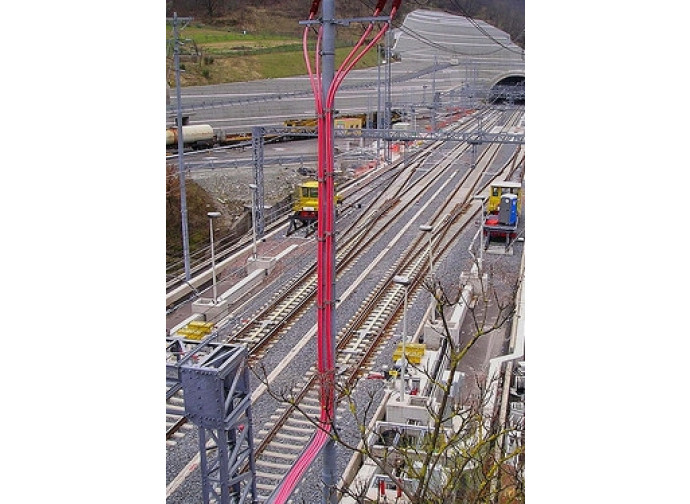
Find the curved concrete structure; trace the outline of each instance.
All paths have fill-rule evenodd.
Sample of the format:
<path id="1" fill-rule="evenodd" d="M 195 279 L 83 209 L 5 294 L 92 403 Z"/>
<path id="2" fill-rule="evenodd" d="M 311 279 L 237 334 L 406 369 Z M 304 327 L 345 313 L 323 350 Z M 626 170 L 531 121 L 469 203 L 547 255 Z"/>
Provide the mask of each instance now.
<path id="1" fill-rule="evenodd" d="M 439 101 L 461 103 L 457 91 L 466 88 L 480 90 L 474 96 L 483 96 L 485 91 L 500 83 L 524 82 L 524 51 L 511 42 L 508 34 L 484 22 L 435 11 L 417 10 L 409 14 L 391 37 L 393 60 L 390 64 L 392 108 L 399 110 L 423 109 L 431 106 L 436 94 L 441 94 Z M 181 92 L 183 114 L 191 114 L 190 124 L 210 124 L 213 128 L 231 131 L 250 131 L 253 126 L 282 126 L 285 119 L 311 117 L 315 115 L 313 98 L 308 77 L 304 76 L 183 88 Z M 351 71 L 338 92 L 336 106 L 343 115 L 373 111 L 385 105 L 385 77 L 387 64 L 383 63 L 380 68 L 375 67 Z M 168 107 L 169 123 L 174 119 L 176 100 L 173 93 Z"/>
<path id="2" fill-rule="evenodd" d="M 401 63 L 427 65 L 435 60 L 439 63 L 449 63 L 465 69 L 465 81 L 474 81 L 477 85 L 492 87 L 498 84 L 513 84 L 524 81 L 524 50 L 510 41 L 508 34 L 482 21 L 436 11 L 416 10 L 407 16 L 396 37 L 396 42 L 392 52 L 400 58 Z"/>

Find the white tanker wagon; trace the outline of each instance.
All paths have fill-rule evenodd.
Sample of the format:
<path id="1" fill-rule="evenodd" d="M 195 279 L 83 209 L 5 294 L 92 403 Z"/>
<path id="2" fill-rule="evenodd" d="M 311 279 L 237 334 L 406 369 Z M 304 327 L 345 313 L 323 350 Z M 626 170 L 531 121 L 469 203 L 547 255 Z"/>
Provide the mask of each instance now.
<path id="1" fill-rule="evenodd" d="M 182 128 L 184 146 L 201 147 L 213 147 L 215 136 L 213 129 L 210 125 L 184 125 Z M 178 127 L 170 127 L 166 129 L 166 147 L 177 147 L 178 141 Z"/>

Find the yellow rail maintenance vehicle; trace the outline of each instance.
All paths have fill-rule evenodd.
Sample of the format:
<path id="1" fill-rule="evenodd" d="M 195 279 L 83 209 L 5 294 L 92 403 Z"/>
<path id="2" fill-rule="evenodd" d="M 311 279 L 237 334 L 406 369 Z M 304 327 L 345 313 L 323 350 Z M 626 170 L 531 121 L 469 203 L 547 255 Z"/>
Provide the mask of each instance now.
<path id="1" fill-rule="evenodd" d="M 483 233 L 486 238 L 484 242 L 486 249 L 492 241 L 504 239 L 505 243 L 505 250 L 508 251 L 512 242 L 517 239 L 519 233 L 518 228 L 521 215 L 522 190 L 520 182 L 501 181 L 490 184 L 488 204 L 483 221 Z"/>
<path id="2" fill-rule="evenodd" d="M 309 180 L 298 185 L 295 190 L 295 197 L 292 209 L 293 212 L 290 218 L 290 223 L 287 232 L 288 235 L 300 228 L 314 225 L 318 217 L 318 182 L 315 180 Z M 336 206 L 342 202 L 342 196 L 336 193 L 335 198 Z"/>
<path id="3" fill-rule="evenodd" d="M 519 215 L 521 212 L 522 191 L 520 182 L 504 181 L 499 182 L 495 182 L 490 185 L 488 204 L 486 210 L 490 214 L 496 214 L 499 212 L 499 208 L 501 201 L 501 197 L 505 194 L 515 194 L 517 197 L 517 211 Z"/>

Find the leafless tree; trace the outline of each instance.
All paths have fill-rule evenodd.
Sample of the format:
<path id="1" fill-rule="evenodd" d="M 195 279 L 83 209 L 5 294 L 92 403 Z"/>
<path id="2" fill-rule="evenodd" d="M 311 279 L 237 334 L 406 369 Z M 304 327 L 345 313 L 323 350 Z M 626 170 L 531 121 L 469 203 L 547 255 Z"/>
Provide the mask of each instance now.
<path id="1" fill-rule="evenodd" d="M 331 436 L 340 446 L 377 466 L 379 472 L 391 486 L 396 486 L 409 502 L 419 504 L 451 502 L 499 504 L 524 502 L 524 476 L 522 463 L 515 464 L 516 458 L 524 462 L 524 442 L 507 451 L 495 447 L 506 435 L 515 434 L 516 427 L 497 424 L 493 415 L 486 415 L 487 404 L 496 387 L 481 376 L 475 377 L 475 392 L 461 397 L 456 386 L 460 374 L 460 364 L 477 342 L 495 332 L 506 329 L 515 314 L 514 298 L 519 282 L 515 278 L 511 289 L 496 289 L 494 283 L 507 280 L 504 272 L 490 271 L 488 275 L 478 276 L 462 284 L 454 292 L 426 281 L 423 288 L 432 293 L 438 306 L 439 322 L 437 326 L 442 343 L 439 351 L 444 353 L 442 372 L 411 363 L 417 374 L 426 376 L 428 396 L 420 395 L 418 403 L 425 409 L 428 422 L 424 425 L 395 426 L 385 431 L 386 424 L 371 421 L 383 395 L 393 393 L 389 382 L 377 387 L 371 385 L 372 380 L 361 380 L 354 386 L 337 385 L 340 405 L 345 403 L 356 424 L 356 434 L 342 432 L 336 423 L 332 424 Z M 337 490 L 357 503 L 377 502 L 366 496 L 368 485 L 358 481 L 346 481 Z M 453 335 L 448 313 L 464 303 L 467 308 L 465 327 L 469 328 L 463 341 Z M 276 391 L 269 388 L 269 392 L 276 400 L 301 408 L 289 390 Z M 316 419 L 301 411 L 317 428 L 321 428 Z"/>

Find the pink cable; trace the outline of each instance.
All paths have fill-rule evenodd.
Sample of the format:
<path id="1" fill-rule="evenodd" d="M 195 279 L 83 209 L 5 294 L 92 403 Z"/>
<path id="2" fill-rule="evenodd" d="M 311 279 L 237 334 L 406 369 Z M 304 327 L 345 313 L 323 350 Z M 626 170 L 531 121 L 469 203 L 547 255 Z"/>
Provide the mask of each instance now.
<path id="1" fill-rule="evenodd" d="M 317 91 L 318 89 L 318 82 L 314 73 L 312 70 L 311 65 L 310 59 L 308 53 L 308 46 L 307 39 L 309 28 L 308 26 L 304 31 L 303 38 L 303 52 L 306 65 L 310 80 L 310 83 L 315 96 L 315 100 L 316 102 L 315 106 L 317 114 L 318 114 L 321 107 L 321 103 L 320 96 Z"/>
<path id="2" fill-rule="evenodd" d="M 372 21 L 367 27 L 364 33 L 337 70 L 333 82 L 335 86 L 332 85 L 327 98 L 327 102 L 332 100 L 331 94 L 334 96 L 337 89 L 344 78 L 353 66 L 349 66 L 344 72 L 343 70 L 351 61 L 355 53 L 362 45 L 367 37 L 373 29 L 374 24 Z M 369 50 L 365 48 L 356 59 L 355 63 L 360 60 L 363 55 Z M 373 15 L 377 16 L 380 10 L 378 6 Z"/>
<path id="3" fill-rule="evenodd" d="M 350 57 L 357 48 L 362 44 L 365 37 L 366 37 L 373 27 L 373 22 L 367 29 L 367 30 L 358 43 L 358 44 L 338 70 L 336 78 L 334 80 L 334 84 L 329 91 L 326 107 L 331 108 L 336 92 L 345 77 L 351 70 L 361 59 L 382 37 L 386 32 L 388 30 L 389 24 L 384 25 L 384 26 L 364 49 L 351 61 Z M 391 21 L 399 5 L 400 1 L 393 3 L 393 7 L 389 18 Z M 349 62 L 344 71 L 342 69 L 347 62 Z M 378 15 L 378 12 L 374 12 L 374 16 Z"/>
<path id="4" fill-rule="evenodd" d="M 321 411 L 318 430 L 311 442 L 286 476 L 274 500 L 278 504 L 284 504 L 288 499 L 306 471 L 329 439 L 335 414 L 334 405 L 335 377 L 334 373 L 335 361 L 332 348 L 326 336 L 332 323 L 331 310 L 324 304 L 334 302 L 333 279 L 329 266 L 336 260 L 333 256 L 334 222 L 332 211 L 324 212 L 324 208 L 333 209 L 335 204 L 333 200 L 334 190 L 333 172 L 329 171 L 333 165 L 332 151 L 333 121 L 333 108 L 336 92 L 345 77 L 370 48 L 379 41 L 388 28 L 388 23 L 359 54 L 354 56 L 374 27 L 371 22 L 356 45 L 339 67 L 329 89 L 325 105 L 322 98 L 322 82 L 320 78 L 320 45 L 322 37 L 322 28 L 318 33 L 315 58 L 315 75 L 312 71 L 307 44 L 308 26 L 305 30 L 303 37 L 303 50 L 311 85 L 315 96 L 315 104 L 318 120 L 318 164 L 317 177 L 319 184 L 318 198 L 317 227 L 317 327 L 317 367 L 321 381 L 320 386 Z M 316 16 L 321 0 L 314 0 L 310 12 L 310 20 Z M 377 16 L 388 0 L 379 0 L 373 15 Z M 402 0 L 393 0 L 390 19 L 392 19 Z"/>
<path id="5" fill-rule="evenodd" d="M 302 455 L 295 463 L 283 482 L 274 500 L 275 503 L 282 503 L 286 502 L 292 493 L 295 487 L 318 454 L 330 437 L 329 432 L 320 429 L 316 434 L 309 446 Z"/>
<path id="6" fill-rule="evenodd" d="M 324 349 L 328 353 L 329 346 L 325 340 L 327 332 L 323 329 L 328 327 L 328 311 L 326 303 L 330 298 L 328 286 L 329 278 L 326 256 L 328 252 L 328 243 L 324 233 L 327 228 L 327 213 L 321 210 L 327 208 L 326 204 L 323 183 L 325 179 L 324 170 L 327 147 L 327 141 L 324 135 L 327 130 L 327 122 L 322 110 L 318 118 L 319 141 L 318 181 L 319 181 L 317 223 L 317 238 L 318 250 L 317 263 L 318 269 L 317 273 L 318 289 L 321 293 L 320 302 L 317 307 L 319 329 L 317 333 L 321 339 L 316 344 L 320 346 L 318 368 L 320 373 L 327 371 L 329 359 L 327 353 L 324 357 Z"/>
<path id="7" fill-rule="evenodd" d="M 341 78 L 341 73 L 343 69 L 351 60 L 356 52 L 362 45 L 367 37 L 373 29 L 373 22 L 368 25 L 368 26 L 363 34 L 348 55 L 341 64 L 335 74 L 334 82 L 344 79 L 344 73 Z M 376 11 L 373 15 L 377 15 Z"/>
<path id="8" fill-rule="evenodd" d="M 387 30 L 389 25 L 385 25 L 374 38 L 356 57 L 352 57 L 362 44 L 373 28 L 373 23 L 371 23 L 356 45 L 339 68 L 336 76 L 329 88 L 325 106 L 323 126 L 323 135 L 318 136 L 325 139 L 322 144 L 324 148 L 323 155 L 319 154 L 319 178 L 325 182 L 325 194 L 319 193 L 319 209 L 334 207 L 332 196 L 334 192 L 333 173 L 324 174 L 324 167 L 330 169 L 333 163 L 332 152 L 332 118 L 335 95 L 339 86 L 349 72 L 363 56 L 367 52 L 380 40 Z M 325 214 L 323 220 L 319 219 L 319 224 L 325 224 L 323 231 L 319 231 L 319 239 L 323 239 L 323 246 L 320 246 L 318 259 L 324 258 L 323 263 L 327 265 L 332 264 L 335 259 L 332 255 L 333 225 L 331 212 L 318 211 L 318 216 Z M 325 348 L 324 370 L 332 370 L 335 362 L 331 346 L 322 334 L 324 349 L 318 352 L 319 359 L 323 358 Z M 321 285 L 326 291 L 322 299 L 333 303 L 332 279 L 330 268 L 323 267 L 318 270 L 324 274 L 325 280 Z M 324 309 L 324 313 L 318 319 L 323 321 L 325 327 L 331 327 L 331 310 Z M 373 16 L 377 16 L 385 4 L 386 0 L 379 0 Z M 393 6 L 389 19 L 393 18 L 401 0 L 393 1 Z M 322 405 L 326 398 L 322 392 Z M 325 406 L 330 407 L 328 399 Z"/>
<path id="9" fill-rule="evenodd" d="M 315 50 L 315 59 L 316 71 L 317 75 L 321 75 L 321 52 L 320 48 L 323 35 L 323 26 L 319 27 Z M 323 115 L 322 98 L 322 83 L 320 79 L 317 80 L 318 98 L 318 102 L 320 105 L 319 113 Z"/>
<path id="10" fill-rule="evenodd" d="M 318 118 L 319 126 L 321 126 L 322 106 L 320 87 L 320 80 L 317 79 L 318 71 L 318 55 L 316 60 L 317 68 L 317 75 L 312 70 L 308 50 L 308 44 L 307 40 L 309 31 L 308 25 L 304 30 L 303 39 L 303 53 L 310 79 L 310 83 L 314 94 L 316 114 Z M 317 342 L 317 366 L 320 372 L 324 371 L 322 369 L 324 360 L 322 350 L 325 346 Z M 323 306 L 323 289 L 317 287 L 317 307 Z M 313 19 L 318 8 L 319 1 L 315 0 L 313 4 L 309 19 Z M 321 212 L 317 213 L 317 228 L 322 225 Z M 323 252 L 322 247 L 322 242 L 318 241 L 318 252 L 320 258 Z M 321 158 L 323 150 L 319 144 L 319 164 L 321 164 Z M 319 317 L 321 317 L 321 310 L 318 309 Z M 317 56 L 318 54 L 318 41 L 317 43 Z"/>
<path id="11" fill-rule="evenodd" d="M 326 167 L 330 168 L 333 162 L 332 155 L 332 114 L 336 91 L 349 72 L 361 59 L 365 53 L 379 41 L 389 26 L 387 24 L 370 43 L 358 55 L 354 56 L 374 27 L 371 22 L 355 46 L 350 52 L 339 68 L 329 89 L 325 107 L 326 118 L 325 123 L 327 129 L 324 134 L 325 140 L 325 156 L 323 160 Z M 332 174 L 327 174 L 325 178 L 325 199 L 323 207 L 320 202 L 320 208 L 332 208 L 334 204 L 332 197 L 334 186 Z M 326 274 L 326 287 L 328 291 L 324 297 L 328 300 L 333 300 L 332 281 L 330 270 Z M 332 353 L 331 345 L 326 344 L 326 368 L 331 370 L 334 365 L 334 357 Z M 331 264 L 335 259 L 331 253 L 333 247 L 325 245 L 326 264 Z M 330 230 L 332 235 L 333 224 L 330 210 L 326 218 L 326 230 Z M 385 4 L 386 0 L 380 0 L 373 15 L 377 16 Z M 332 321 L 330 310 L 326 310 L 325 323 L 329 328 Z M 327 245 L 331 242 L 332 236 L 326 237 Z M 393 9 L 390 18 L 396 13 Z M 323 352 L 319 352 L 322 357 Z"/>
<path id="12" fill-rule="evenodd" d="M 325 110 L 321 109 L 325 115 L 323 123 L 323 135 L 318 135 L 324 139 L 323 145 L 324 149 L 323 155 L 319 157 L 320 175 L 325 184 L 323 199 L 320 192 L 319 208 L 331 208 L 335 205 L 332 197 L 334 190 L 334 186 L 332 173 L 325 174 L 323 167 L 330 169 L 333 163 L 332 154 L 332 141 L 333 105 L 335 92 L 348 72 L 361 58 L 368 48 L 361 54 L 354 58 L 353 62 L 347 66 L 353 59 L 354 55 L 361 46 L 373 28 L 373 23 L 371 23 L 339 68 L 335 78 L 329 89 Z M 326 235 L 324 239 L 323 255 L 319 255 L 319 258 L 323 258 L 326 265 L 332 264 L 335 259 L 332 255 L 333 225 L 331 212 L 324 212 L 320 211 L 319 214 L 325 214 L 323 222 L 325 226 L 324 231 L 320 236 Z M 323 298 L 332 303 L 334 295 L 332 287 L 333 277 L 332 279 L 330 268 L 322 268 L 325 278 L 324 285 L 326 292 Z M 335 362 L 331 346 L 324 340 L 325 354 L 324 366 L 326 370 L 333 369 Z M 326 327 L 331 327 L 332 321 L 330 310 L 325 310 L 323 321 Z M 385 5 L 386 0 L 379 0 L 373 16 L 376 16 Z M 322 358 L 324 354 L 322 350 L 319 354 Z"/>

